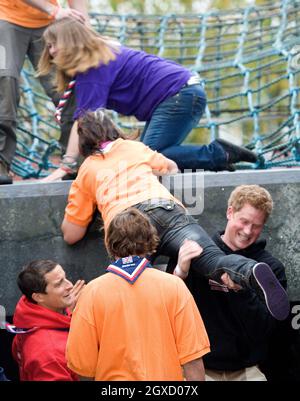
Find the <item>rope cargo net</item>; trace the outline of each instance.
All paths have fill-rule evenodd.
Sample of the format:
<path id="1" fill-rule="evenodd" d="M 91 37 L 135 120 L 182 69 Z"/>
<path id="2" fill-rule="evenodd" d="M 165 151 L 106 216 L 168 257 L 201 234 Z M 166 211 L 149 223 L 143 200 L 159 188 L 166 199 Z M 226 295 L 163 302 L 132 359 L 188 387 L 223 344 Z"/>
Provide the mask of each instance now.
<path id="1" fill-rule="evenodd" d="M 172 14 L 163 16 L 145 15 L 90 14 L 92 26 L 101 34 L 116 38 L 124 45 L 173 60 L 200 74 L 201 80 L 207 94 L 207 106 L 205 112 L 198 125 L 189 136 L 189 142 L 202 143 L 234 133 L 238 135 L 240 143 L 255 151 L 259 156 L 258 163 L 249 165 L 238 164 L 238 168 L 269 168 L 282 166 L 291 167 L 300 165 L 300 103 L 299 98 L 300 78 L 300 1 L 283 0 L 277 3 L 228 11 L 213 11 L 201 14 Z M 24 178 L 38 178 L 49 174 L 49 169 L 56 167 L 52 155 L 59 154 L 59 128 L 54 118 L 55 108 L 46 96 L 35 77 L 30 65 L 26 62 L 21 78 L 21 98 L 18 120 L 18 139 L 16 156 L 11 169 L 18 175 Z M 113 113 L 113 118 L 125 131 L 142 127 L 144 123 Z"/>

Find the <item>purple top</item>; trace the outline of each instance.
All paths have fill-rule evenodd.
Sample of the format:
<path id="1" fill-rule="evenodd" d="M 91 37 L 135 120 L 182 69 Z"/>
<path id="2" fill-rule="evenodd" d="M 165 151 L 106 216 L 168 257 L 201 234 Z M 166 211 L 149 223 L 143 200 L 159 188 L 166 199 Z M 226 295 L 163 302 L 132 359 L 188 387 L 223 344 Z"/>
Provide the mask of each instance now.
<path id="1" fill-rule="evenodd" d="M 178 64 L 172 61 L 160 58 L 156 56 L 148 54 L 142 51 L 138 51 L 125 47 L 121 47 L 116 59 L 112 61 L 107 65 L 102 65 L 96 68 L 92 68 L 85 72 L 77 74 L 76 78 L 75 91 L 77 104 L 77 108 L 74 114 L 76 120 L 82 111 L 91 110 L 93 111 L 101 107 L 113 110 L 123 115 L 134 116 L 141 121 L 146 121 L 150 119 L 154 110 L 161 102 L 177 93 L 188 80 L 192 74 L 189 70 Z"/>

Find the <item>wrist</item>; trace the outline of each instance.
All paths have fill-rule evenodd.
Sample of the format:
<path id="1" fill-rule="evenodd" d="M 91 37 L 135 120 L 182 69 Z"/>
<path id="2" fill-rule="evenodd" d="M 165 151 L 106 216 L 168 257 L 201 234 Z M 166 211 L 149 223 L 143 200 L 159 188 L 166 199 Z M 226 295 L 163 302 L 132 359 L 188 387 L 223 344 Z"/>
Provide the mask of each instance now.
<path id="1" fill-rule="evenodd" d="M 78 169 L 78 165 L 77 158 L 70 155 L 65 154 L 62 158 L 60 165 L 60 169 L 64 171 L 68 174 L 77 173 Z"/>
<path id="2" fill-rule="evenodd" d="M 178 264 L 177 264 L 173 272 L 173 274 L 183 279 L 185 279 L 188 275 L 188 273 L 183 271 Z"/>

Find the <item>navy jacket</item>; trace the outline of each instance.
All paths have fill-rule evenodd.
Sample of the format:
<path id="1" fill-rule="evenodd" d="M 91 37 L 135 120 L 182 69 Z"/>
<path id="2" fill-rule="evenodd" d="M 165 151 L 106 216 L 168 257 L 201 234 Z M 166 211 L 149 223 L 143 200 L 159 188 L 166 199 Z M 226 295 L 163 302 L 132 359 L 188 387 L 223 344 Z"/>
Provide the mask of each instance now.
<path id="1" fill-rule="evenodd" d="M 225 292 L 226 288 L 216 285 L 196 273 L 191 269 L 186 283 L 192 293 L 202 317 L 211 343 L 211 353 L 204 356 L 205 368 L 220 370 L 236 370 L 262 363 L 267 358 L 269 337 L 279 324 L 269 313 L 263 301 L 259 299 L 253 290 L 242 290 L 237 292 L 231 291 Z M 283 264 L 265 249 L 266 241 L 260 240 L 243 250 L 234 252 L 223 242 L 220 236 L 223 233 L 218 233 L 213 236 L 214 241 L 225 254 L 231 254 L 235 253 L 255 260 L 259 262 L 265 262 L 270 266 L 284 288 L 288 287 Z"/>

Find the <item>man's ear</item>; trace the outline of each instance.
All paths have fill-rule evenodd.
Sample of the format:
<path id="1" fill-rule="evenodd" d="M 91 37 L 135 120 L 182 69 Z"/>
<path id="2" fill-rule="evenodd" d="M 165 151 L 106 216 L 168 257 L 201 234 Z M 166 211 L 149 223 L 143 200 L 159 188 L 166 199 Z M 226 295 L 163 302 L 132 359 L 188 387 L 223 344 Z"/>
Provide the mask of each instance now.
<path id="1" fill-rule="evenodd" d="M 226 213 L 227 219 L 228 220 L 230 220 L 232 217 L 234 213 L 233 207 L 231 206 L 229 206 Z"/>
<path id="2" fill-rule="evenodd" d="M 38 304 L 40 304 L 42 301 L 43 299 L 43 295 L 45 294 L 39 293 L 32 293 L 32 296 L 31 296 L 34 301 Z"/>

